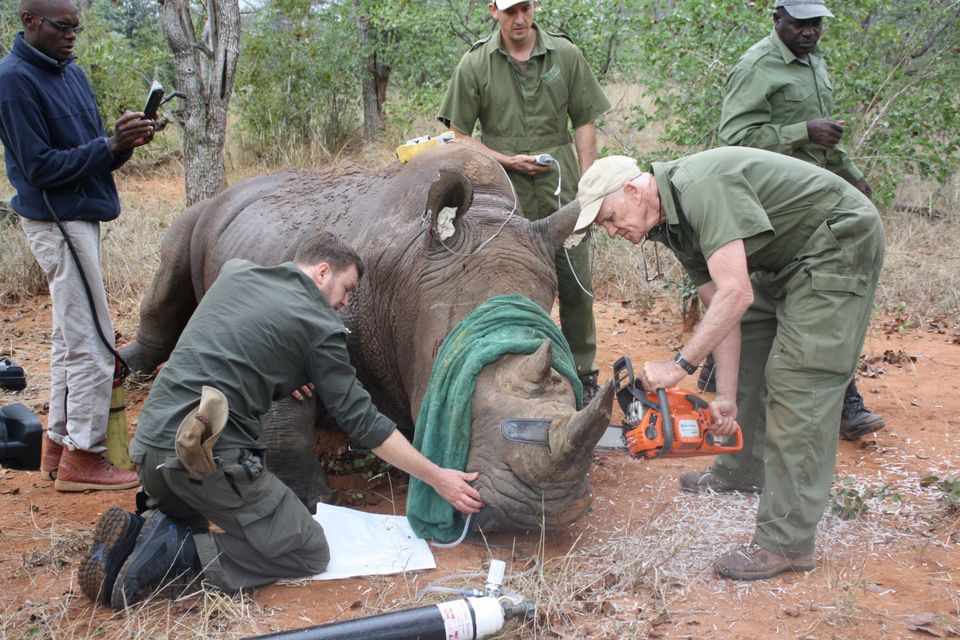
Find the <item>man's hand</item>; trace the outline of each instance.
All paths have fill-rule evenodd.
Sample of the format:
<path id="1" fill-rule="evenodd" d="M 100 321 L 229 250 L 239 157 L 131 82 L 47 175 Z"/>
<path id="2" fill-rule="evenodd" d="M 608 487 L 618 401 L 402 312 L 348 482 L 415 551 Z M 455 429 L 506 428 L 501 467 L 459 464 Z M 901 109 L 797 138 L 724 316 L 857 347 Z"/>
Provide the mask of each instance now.
<path id="1" fill-rule="evenodd" d="M 299 401 L 303 401 L 306 399 L 312 398 L 312 392 L 315 388 L 315 385 L 313 383 L 309 383 L 304 385 L 298 389 L 293 391 L 291 395 L 295 400 Z"/>
<path id="2" fill-rule="evenodd" d="M 718 395 L 710 404 L 710 408 L 713 415 L 713 424 L 712 429 L 717 435 L 724 436 L 728 436 L 732 435 L 736 432 L 737 422 L 736 424 L 737 408 L 735 401 Z"/>
<path id="3" fill-rule="evenodd" d="M 479 476 L 479 472 L 468 473 L 453 469 L 441 467 L 430 484 L 435 491 L 458 511 L 464 513 L 477 513 L 484 505 L 478 491 L 468 483 L 477 480 Z"/>
<path id="4" fill-rule="evenodd" d="M 864 177 L 862 177 L 854 183 L 854 186 L 865 195 L 868 199 L 872 200 L 872 190 Z"/>
<path id="5" fill-rule="evenodd" d="M 111 152 L 115 154 L 121 153 L 146 144 L 152 141 L 156 125 L 155 121 L 146 119 L 142 112 L 125 111 L 115 123 L 114 135 L 108 139 L 108 146 Z"/>
<path id="6" fill-rule="evenodd" d="M 639 374 L 642 383 L 645 390 L 650 393 L 656 393 L 657 389 L 676 386 L 687 374 L 678 364 L 671 360 L 669 361 L 648 361 L 644 362 Z"/>
<path id="7" fill-rule="evenodd" d="M 542 165 L 536 162 L 536 156 L 518 154 L 510 157 L 507 168 L 516 172 L 532 176 L 538 175 L 550 169 L 553 165 Z"/>
<path id="8" fill-rule="evenodd" d="M 807 126 L 808 138 L 811 143 L 820 145 L 828 149 L 832 149 L 840 142 L 844 129 L 844 122 L 825 118 L 821 118 L 808 121 Z"/>

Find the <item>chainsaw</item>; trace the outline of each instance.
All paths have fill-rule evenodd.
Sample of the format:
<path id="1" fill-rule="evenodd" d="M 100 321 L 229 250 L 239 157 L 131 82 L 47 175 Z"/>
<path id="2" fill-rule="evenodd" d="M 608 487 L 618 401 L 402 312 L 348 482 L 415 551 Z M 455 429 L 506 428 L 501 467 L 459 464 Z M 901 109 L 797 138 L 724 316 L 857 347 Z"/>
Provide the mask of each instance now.
<path id="1" fill-rule="evenodd" d="M 622 356 L 614 365 L 614 376 L 617 400 L 624 414 L 623 436 L 629 453 L 635 457 L 645 459 L 713 455 L 740 451 L 743 445 L 742 434 L 738 425 L 733 436 L 718 436 L 710 429 L 713 422 L 708 403 L 697 395 L 676 387 L 658 389 L 656 394 L 644 393 L 639 381 L 635 379 L 631 361 L 627 356 Z"/>

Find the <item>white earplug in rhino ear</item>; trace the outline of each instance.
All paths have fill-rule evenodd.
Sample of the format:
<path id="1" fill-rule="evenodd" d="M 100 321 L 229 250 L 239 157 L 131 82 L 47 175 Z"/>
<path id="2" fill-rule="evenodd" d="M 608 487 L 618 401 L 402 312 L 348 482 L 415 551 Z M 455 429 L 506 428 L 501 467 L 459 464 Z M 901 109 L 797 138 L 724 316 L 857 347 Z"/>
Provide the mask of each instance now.
<path id="1" fill-rule="evenodd" d="M 456 230 L 453 223 L 456 217 L 457 209 L 453 207 L 445 207 L 437 214 L 436 226 L 436 230 L 441 240 L 446 240 L 454 235 Z"/>
<path id="2" fill-rule="evenodd" d="M 587 231 L 582 231 L 584 232 L 570 234 L 563 242 L 563 247 L 566 249 L 572 249 L 579 245 L 587 236 Z"/>

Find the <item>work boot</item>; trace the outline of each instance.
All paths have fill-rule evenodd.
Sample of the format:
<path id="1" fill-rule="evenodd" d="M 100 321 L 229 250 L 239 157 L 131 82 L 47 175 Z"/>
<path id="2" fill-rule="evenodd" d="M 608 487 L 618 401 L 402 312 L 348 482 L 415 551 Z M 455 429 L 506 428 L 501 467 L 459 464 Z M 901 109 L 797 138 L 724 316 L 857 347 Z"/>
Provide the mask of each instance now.
<path id="1" fill-rule="evenodd" d="M 696 493 L 704 493 L 710 491 L 719 493 L 726 492 L 759 493 L 763 488 L 753 484 L 737 482 L 723 479 L 714 474 L 711 469 L 707 468 L 702 470 L 686 471 L 680 477 L 681 488 L 686 491 Z"/>
<path id="2" fill-rule="evenodd" d="M 132 551 L 120 570 L 112 589 L 111 602 L 114 609 L 120 611 L 138 602 L 151 593 L 186 579 L 199 571 L 199 562 L 192 532 L 179 525 L 158 509 L 145 513 L 145 520 Z"/>
<path id="3" fill-rule="evenodd" d="M 716 393 L 716 380 L 715 369 L 716 365 L 714 357 L 711 353 L 701 366 L 697 384 L 699 390 L 712 393 Z"/>
<path id="4" fill-rule="evenodd" d="M 598 372 L 594 372 L 583 376 L 579 378 L 583 388 L 583 402 L 584 406 L 588 405 L 599 392 L 600 388 L 598 382 Z"/>
<path id="5" fill-rule="evenodd" d="M 57 476 L 57 472 L 64 449 L 63 445 L 48 437 L 44 439 L 40 466 L 41 478 L 49 480 L 56 480 Z"/>
<path id="6" fill-rule="evenodd" d="M 883 429 L 885 425 L 884 418 L 868 410 L 865 406 L 862 397 L 856 387 L 855 382 L 851 381 L 845 393 L 841 415 L 840 430 L 840 439 L 854 441 L 867 434 Z"/>
<path id="7" fill-rule="evenodd" d="M 91 600 L 97 603 L 109 605 L 111 601 L 113 586 L 122 565 L 132 550 L 143 521 L 141 517 L 117 507 L 111 507 L 101 516 L 94 533 L 93 544 L 80 566 L 78 573 L 78 581 L 82 592 Z"/>
<path id="8" fill-rule="evenodd" d="M 721 576 L 729 579 L 740 580 L 761 580 L 771 578 L 783 572 L 791 571 L 796 572 L 814 570 L 816 563 L 812 554 L 794 558 L 787 558 L 776 554 L 764 549 L 755 543 L 751 542 L 725 554 L 717 558 L 714 563 L 714 569 Z"/>
<path id="9" fill-rule="evenodd" d="M 103 455 L 78 449 L 74 450 L 67 449 L 63 452 L 57 472 L 57 476 L 54 486 L 59 491 L 69 492 L 91 490 L 102 490 L 125 489 L 133 488 L 139 486 L 139 481 L 136 471 L 122 471 L 113 466 Z"/>

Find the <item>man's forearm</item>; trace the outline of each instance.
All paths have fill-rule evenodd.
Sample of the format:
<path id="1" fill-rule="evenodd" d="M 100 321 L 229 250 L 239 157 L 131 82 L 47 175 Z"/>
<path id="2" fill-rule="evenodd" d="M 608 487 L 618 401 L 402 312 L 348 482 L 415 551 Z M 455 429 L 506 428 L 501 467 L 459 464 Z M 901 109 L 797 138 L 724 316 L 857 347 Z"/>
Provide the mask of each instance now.
<path id="1" fill-rule="evenodd" d="M 591 122 L 578 127 L 575 131 L 574 136 L 574 142 L 577 153 L 580 173 L 581 177 L 586 171 L 597 159 L 596 130 L 595 124 Z"/>
<path id="2" fill-rule="evenodd" d="M 507 169 L 512 169 L 512 157 L 493 150 L 481 141 L 471 136 L 456 128 L 451 126 L 453 132 L 456 139 L 461 140 L 472 145 L 482 152 L 495 160 Z"/>
<path id="3" fill-rule="evenodd" d="M 375 455 L 397 468 L 432 486 L 440 467 L 421 454 L 398 430 L 394 430 L 381 445 L 371 450 Z"/>

